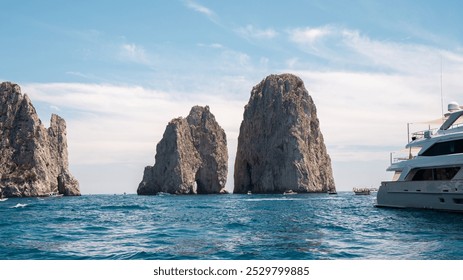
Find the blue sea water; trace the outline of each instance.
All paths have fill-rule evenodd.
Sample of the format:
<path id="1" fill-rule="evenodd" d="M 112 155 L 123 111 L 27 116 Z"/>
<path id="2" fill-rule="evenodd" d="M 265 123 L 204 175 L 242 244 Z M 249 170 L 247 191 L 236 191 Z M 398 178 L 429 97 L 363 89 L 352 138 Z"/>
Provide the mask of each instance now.
<path id="1" fill-rule="evenodd" d="M 337 195 L 320 194 L 276 195 L 204 195 L 188 196 L 86 195 L 79 197 L 45 198 L 12 198 L 0 203 L 0 259 L 62 260 L 99 259 L 253 259 L 337 260 L 376 259 L 382 260 L 405 259 L 422 260 L 463 259 L 463 215 L 459 214 L 422 210 L 374 208 L 375 195 L 357 196 L 349 192 L 342 192 Z"/>

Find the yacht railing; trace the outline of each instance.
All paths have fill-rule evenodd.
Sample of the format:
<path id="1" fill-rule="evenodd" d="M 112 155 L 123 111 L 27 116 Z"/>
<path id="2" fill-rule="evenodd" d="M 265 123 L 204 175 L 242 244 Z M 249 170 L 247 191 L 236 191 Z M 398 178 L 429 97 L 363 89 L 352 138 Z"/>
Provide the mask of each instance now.
<path id="1" fill-rule="evenodd" d="M 391 152 L 390 155 L 390 164 L 391 164 L 403 161 L 409 160 L 415 157 L 416 156 L 409 157 L 411 156 L 399 155 L 401 156 L 396 156 L 394 152 Z"/>
<path id="2" fill-rule="evenodd" d="M 412 148 L 404 149 L 399 151 L 393 152 L 390 153 L 390 164 L 396 163 L 398 162 L 410 160 L 415 158 L 418 154 L 421 149 L 421 147 L 410 147 Z"/>
<path id="3" fill-rule="evenodd" d="M 447 130 L 454 129 L 458 128 L 463 127 L 463 123 L 459 123 L 455 124 L 449 127 Z"/>
<path id="4" fill-rule="evenodd" d="M 410 134 L 411 135 L 411 139 L 412 141 L 424 138 L 428 138 L 433 135 L 438 131 L 438 128 L 434 128 L 432 129 L 428 129 L 420 131 L 417 131 Z"/>

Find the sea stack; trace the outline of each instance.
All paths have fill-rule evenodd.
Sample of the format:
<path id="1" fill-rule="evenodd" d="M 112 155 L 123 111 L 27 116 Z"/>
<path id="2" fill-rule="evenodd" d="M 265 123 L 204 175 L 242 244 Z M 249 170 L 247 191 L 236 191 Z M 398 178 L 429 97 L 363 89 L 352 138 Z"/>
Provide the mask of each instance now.
<path id="1" fill-rule="evenodd" d="M 224 131 L 219 125 L 208 107 L 194 106 L 191 110 L 187 118 L 176 118 L 169 122 L 161 140 L 156 146 L 155 166 L 147 166 L 144 171 L 143 179 L 136 192 L 140 195 L 154 195 L 161 192 L 175 194 L 207 194 L 226 193 L 225 187 L 228 169 L 228 156 L 226 136 Z"/>
<path id="2" fill-rule="evenodd" d="M 319 192 L 336 191 L 332 172 L 331 161 L 326 149 L 320 128 L 315 105 L 312 99 L 300 78 L 291 74 L 283 74 L 281 75 L 270 75 L 252 89 L 249 101 L 245 107 L 244 118 L 241 124 L 234 173 L 234 193 L 282 193 L 287 191 L 300 192 Z"/>
<path id="3" fill-rule="evenodd" d="M 45 196 L 55 193 L 71 196 L 80 195 L 79 185 L 77 180 L 72 176 L 69 170 L 65 120 L 55 114 L 51 115 L 50 126 L 47 130 L 39 118 L 34 107 L 26 94 L 22 94 L 19 86 L 10 82 L 2 82 L 0 87 L 0 193 L 6 197 L 18 197 Z"/>

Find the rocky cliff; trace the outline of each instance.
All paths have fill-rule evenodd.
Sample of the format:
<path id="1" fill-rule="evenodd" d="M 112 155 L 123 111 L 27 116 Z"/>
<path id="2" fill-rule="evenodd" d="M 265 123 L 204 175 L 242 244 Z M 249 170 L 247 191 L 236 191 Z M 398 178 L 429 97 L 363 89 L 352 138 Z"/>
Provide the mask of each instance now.
<path id="1" fill-rule="evenodd" d="M 9 82 L 2 82 L 0 86 L 0 192 L 7 197 L 47 196 L 51 193 L 58 193 L 66 195 L 80 195 L 78 182 L 70 173 L 68 167 L 68 158 L 66 134 L 66 122 L 60 117 L 53 113 L 48 130 L 44 127 L 37 114 L 35 109 L 27 95 L 23 95 L 19 86 Z"/>
<path id="2" fill-rule="evenodd" d="M 315 105 L 312 99 L 300 78 L 290 74 L 270 75 L 252 89 L 250 100 L 245 107 L 244 118 L 241 124 L 234 173 L 234 193 L 245 193 L 249 191 L 256 193 L 280 193 L 290 190 L 298 192 L 325 192 L 329 190 L 334 191 L 335 186 L 332 174 L 331 161 L 326 149 L 320 128 Z"/>
<path id="3" fill-rule="evenodd" d="M 209 107 L 193 106 L 187 118 L 175 118 L 167 126 L 162 139 L 157 146 L 154 166 L 147 166 L 144 171 L 143 179 L 136 192 L 140 195 L 153 195 L 160 192 L 176 194 L 201 194 L 226 193 L 225 186 L 227 175 L 228 152 L 225 132 L 216 121 L 214 115 L 210 112 Z"/>

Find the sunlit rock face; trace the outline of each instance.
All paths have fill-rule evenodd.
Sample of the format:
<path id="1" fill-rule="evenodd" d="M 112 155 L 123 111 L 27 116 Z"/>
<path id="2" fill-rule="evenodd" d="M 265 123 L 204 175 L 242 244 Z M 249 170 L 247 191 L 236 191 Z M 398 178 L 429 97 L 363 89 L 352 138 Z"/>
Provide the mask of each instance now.
<path id="1" fill-rule="evenodd" d="M 234 193 L 282 193 L 290 190 L 298 192 L 319 192 L 336 191 L 332 172 L 331 161 L 326 149 L 320 128 L 315 105 L 312 99 L 300 78 L 291 74 L 283 74 L 281 75 L 271 75 L 267 77 L 252 89 L 249 101 L 245 107 L 244 118 L 241 124 L 234 170 Z"/>
<path id="2" fill-rule="evenodd" d="M 46 196 L 52 193 L 59 193 L 69 196 L 80 195 L 79 185 L 77 180 L 72 176 L 69 170 L 66 131 L 66 121 L 57 115 L 53 114 L 50 121 L 50 127 L 46 129 L 39 118 L 34 107 L 26 94 L 22 94 L 19 85 L 4 81 L 0 86 L 0 190 L 3 196 L 12 197 Z"/>
<path id="3" fill-rule="evenodd" d="M 153 195 L 161 192 L 175 194 L 203 194 L 226 193 L 225 187 L 228 169 L 228 156 L 226 136 L 224 131 L 219 125 L 208 107 L 194 106 L 187 118 L 176 118 L 169 122 L 161 140 L 157 146 L 154 166 L 147 166 L 144 171 L 143 179 L 136 192 L 140 195 Z"/>

